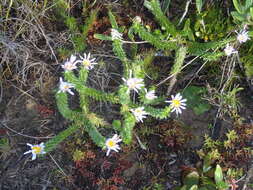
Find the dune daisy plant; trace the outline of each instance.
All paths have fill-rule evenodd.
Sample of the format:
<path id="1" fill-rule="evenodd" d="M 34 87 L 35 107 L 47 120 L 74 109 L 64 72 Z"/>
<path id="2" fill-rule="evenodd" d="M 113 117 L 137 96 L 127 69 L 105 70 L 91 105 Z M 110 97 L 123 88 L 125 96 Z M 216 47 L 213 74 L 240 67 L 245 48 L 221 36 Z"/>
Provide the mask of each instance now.
<path id="1" fill-rule="evenodd" d="M 64 82 L 62 78 L 60 76 L 60 82 L 59 89 L 58 93 L 63 92 L 68 92 L 69 94 L 74 95 L 74 94 L 71 90 L 71 88 L 74 88 L 74 85 L 68 82 Z"/>
<path id="2" fill-rule="evenodd" d="M 31 147 L 31 150 L 28 151 L 23 154 L 26 154 L 32 153 L 32 160 L 35 160 L 38 154 L 45 154 L 46 152 L 44 150 L 45 146 L 43 142 L 42 143 L 35 145 L 34 145 L 27 143 L 27 145 Z"/>
<path id="3" fill-rule="evenodd" d="M 244 30 L 243 30 L 239 33 L 237 33 L 237 39 L 239 43 L 244 43 L 248 40 L 250 39 L 248 35 L 248 31 Z"/>
<path id="4" fill-rule="evenodd" d="M 72 55 L 71 55 L 70 59 L 65 62 L 61 67 L 63 68 L 65 72 L 75 70 L 73 69 L 77 69 L 76 62 L 76 56 Z"/>
<path id="5" fill-rule="evenodd" d="M 135 109 L 130 109 L 130 110 L 133 114 L 138 122 L 140 121 L 143 122 L 143 119 L 147 117 L 145 116 L 149 114 L 145 111 L 144 112 L 144 107 L 139 107 Z"/>
<path id="6" fill-rule="evenodd" d="M 97 38 L 112 41 L 112 50 L 114 54 L 118 59 L 121 65 L 115 74 L 123 79 L 115 82 L 115 78 L 110 81 L 114 88 L 106 90 L 101 86 L 101 88 L 97 85 L 91 85 L 95 80 L 90 80 L 90 71 L 97 63 L 90 53 L 84 55 L 79 57 L 74 61 L 73 55 L 67 62 L 75 63 L 78 68 L 74 70 L 68 69 L 68 72 L 63 72 L 64 82 L 60 77 L 60 84 L 59 93 L 56 93 L 56 101 L 60 114 L 69 121 L 70 125 L 65 129 L 46 143 L 46 152 L 52 151 L 57 145 L 76 132 L 80 128 L 86 132 L 95 144 L 101 148 L 107 148 L 107 155 L 109 155 L 111 150 L 118 151 L 120 148 L 118 144 L 121 141 L 128 145 L 132 142 L 133 137 L 133 131 L 136 124 L 142 121 L 148 116 L 158 119 L 164 119 L 169 118 L 173 107 L 170 105 L 164 105 L 163 97 L 157 97 L 153 88 L 144 83 L 146 63 L 142 56 L 130 56 L 125 50 L 122 39 L 121 28 L 119 27 L 115 18 L 111 11 L 109 11 L 109 17 L 112 29 L 108 37 L 103 34 L 93 34 Z M 173 66 L 174 72 L 179 73 L 186 57 L 187 49 L 184 45 L 175 50 L 176 52 L 175 62 Z M 95 112 L 94 104 L 98 102 L 105 102 L 100 105 L 108 105 L 105 110 L 110 107 L 111 112 L 107 112 L 99 113 Z M 74 94 L 71 89 L 74 88 L 76 96 L 71 99 L 78 98 L 79 106 L 74 109 L 67 93 Z M 174 110 L 178 113 L 185 108 L 184 100 L 180 99 L 179 106 L 173 100 Z M 116 131 L 118 135 L 114 135 L 111 139 L 105 136 L 107 130 L 110 133 L 109 129 Z M 117 117 L 113 120 L 105 118 L 110 114 L 115 113 Z M 132 32 L 132 40 L 138 32 Z M 119 109 L 115 110 L 113 105 L 117 105 Z M 111 118 L 115 118 L 113 114 Z M 138 23 L 141 24 L 139 19 Z M 94 74 L 92 77 L 96 77 Z M 159 44 L 159 39 L 157 39 Z M 133 91 L 136 93 L 131 93 Z"/>
<path id="7" fill-rule="evenodd" d="M 155 90 L 146 91 L 148 90 L 146 89 L 145 88 L 146 95 L 145 93 L 145 98 L 148 100 L 153 100 L 157 98 L 157 96 L 155 94 Z"/>
<path id="8" fill-rule="evenodd" d="M 89 52 L 88 54 L 84 53 L 84 56 L 80 56 L 81 60 L 77 60 L 76 63 L 81 63 L 82 66 L 88 70 L 90 70 L 94 68 L 94 64 L 95 65 L 99 63 L 95 62 L 96 58 L 91 58 L 91 54 Z"/>
<path id="9" fill-rule="evenodd" d="M 232 47 L 234 46 L 232 46 L 228 44 L 227 44 L 225 49 L 224 50 L 224 51 L 227 57 L 228 56 L 232 56 L 230 55 L 234 54 L 238 52 Z"/>
<path id="10" fill-rule="evenodd" d="M 141 23 L 142 21 L 141 17 L 140 16 L 136 16 L 134 19 L 134 22 Z"/>
<path id="11" fill-rule="evenodd" d="M 129 79 L 122 78 L 122 79 L 128 87 L 128 91 L 129 91 L 133 90 L 138 93 L 138 89 L 139 90 L 144 86 L 143 81 L 143 79 L 137 78 L 132 78 L 132 70 L 130 70 Z"/>
<path id="12" fill-rule="evenodd" d="M 111 29 L 111 36 L 112 40 L 122 40 L 122 36 L 123 36 L 120 32 L 119 33 L 117 29 Z"/>
<path id="13" fill-rule="evenodd" d="M 117 151 L 121 149 L 120 148 L 118 144 L 118 143 L 122 141 L 122 140 L 117 134 L 113 134 L 115 135 L 111 138 L 108 138 L 105 143 L 107 149 L 106 156 L 109 156 L 111 150 L 113 150 L 117 152 L 119 152 Z"/>
<path id="14" fill-rule="evenodd" d="M 184 99 L 183 98 L 180 93 L 178 93 L 174 96 L 173 94 L 171 97 L 172 99 L 168 101 L 164 101 L 169 103 L 170 103 L 170 104 L 172 108 L 172 112 L 174 112 L 175 111 L 177 115 L 182 113 L 182 109 L 185 109 L 186 103 L 184 103 L 188 100 Z"/>

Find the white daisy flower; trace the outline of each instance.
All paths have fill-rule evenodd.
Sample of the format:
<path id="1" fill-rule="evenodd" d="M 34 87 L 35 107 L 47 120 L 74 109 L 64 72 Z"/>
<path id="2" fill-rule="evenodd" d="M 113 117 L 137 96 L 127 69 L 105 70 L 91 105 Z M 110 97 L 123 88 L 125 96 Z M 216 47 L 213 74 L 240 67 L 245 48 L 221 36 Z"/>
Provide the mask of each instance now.
<path id="1" fill-rule="evenodd" d="M 122 141 L 122 140 L 116 133 L 112 138 L 108 138 L 105 143 L 106 146 L 108 150 L 107 151 L 106 156 L 108 156 L 111 150 L 113 150 L 117 152 L 119 152 L 117 151 L 121 149 L 120 148 L 118 144 L 116 144 Z"/>
<path id="2" fill-rule="evenodd" d="M 75 60 L 76 62 L 76 56 L 72 55 L 71 55 L 70 59 L 65 62 L 64 65 L 60 66 L 66 71 L 71 71 L 77 68 L 76 64 Z"/>
<path id="3" fill-rule="evenodd" d="M 32 154 L 32 160 L 35 160 L 37 155 L 40 154 L 45 154 L 46 152 L 44 150 L 45 146 L 43 142 L 37 145 L 33 145 L 28 143 L 26 144 L 31 147 L 31 150 L 28 151 L 23 154 L 33 153 Z"/>
<path id="4" fill-rule="evenodd" d="M 82 65 L 88 70 L 89 70 L 93 69 L 94 65 L 99 64 L 95 62 L 95 59 L 97 58 L 91 58 L 91 57 L 90 53 L 86 54 L 87 53 L 84 53 L 84 57 L 80 56 L 81 60 L 76 61 L 76 63 L 81 63 L 81 65 Z"/>
<path id="5" fill-rule="evenodd" d="M 130 110 L 134 115 L 137 121 L 139 122 L 139 121 L 143 122 L 143 119 L 147 117 L 145 116 L 149 114 L 148 113 L 144 111 L 144 107 L 140 107 L 135 109 L 130 109 Z"/>
<path id="6" fill-rule="evenodd" d="M 58 93 L 63 92 L 67 92 L 72 95 L 74 95 L 74 94 L 71 90 L 72 87 L 73 89 L 74 85 L 73 84 L 66 82 L 63 81 L 61 77 L 60 78 L 60 84 Z"/>
<path id="7" fill-rule="evenodd" d="M 123 33 L 122 35 L 119 31 L 118 33 L 118 30 L 115 29 L 111 29 L 111 36 L 112 40 L 122 40 L 122 39 Z"/>
<path id="8" fill-rule="evenodd" d="M 158 97 L 155 95 L 155 90 L 152 90 L 148 92 L 147 93 L 147 89 L 145 89 L 146 93 L 145 98 L 148 100 L 152 100 L 156 98 Z"/>
<path id="9" fill-rule="evenodd" d="M 250 39 L 248 35 L 248 31 L 244 30 L 239 33 L 237 33 L 237 39 L 239 42 L 240 43 L 244 43 L 248 40 Z"/>
<path id="10" fill-rule="evenodd" d="M 231 56 L 233 54 L 238 52 L 233 48 L 233 47 L 228 44 L 227 44 L 225 49 L 224 50 L 224 51 L 227 56 Z"/>
<path id="11" fill-rule="evenodd" d="M 172 96 L 172 100 L 168 101 L 164 101 L 169 103 L 170 103 L 170 104 L 172 108 L 172 112 L 176 111 L 176 113 L 177 115 L 182 113 L 182 109 L 183 109 L 187 108 L 184 106 L 186 106 L 185 102 L 187 101 L 186 99 L 182 99 L 182 97 L 180 93 L 177 93 L 176 96 L 173 96 L 172 94 L 171 98 Z"/>
<path id="12" fill-rule="evenodd" d="M 134 19 L 134 22 L 141 23 L 142 21 L 141 17 L 140 16 L 136 16 Z"/>
<path id="13" fill-rule="evenodd" d="M 128 91 L 131 90 L 135 90 L 138 94 L 138 90 L 142 89 L 140 88 L 144 86 L 143 81 L 143 79 L 136 78 L 132 78 L 132 72 L 130 69 L 130 74 L 129 79 L 125 80 L 127 79 L 123 78 L 122 79 L 126 84 L 128 87 Z"/>

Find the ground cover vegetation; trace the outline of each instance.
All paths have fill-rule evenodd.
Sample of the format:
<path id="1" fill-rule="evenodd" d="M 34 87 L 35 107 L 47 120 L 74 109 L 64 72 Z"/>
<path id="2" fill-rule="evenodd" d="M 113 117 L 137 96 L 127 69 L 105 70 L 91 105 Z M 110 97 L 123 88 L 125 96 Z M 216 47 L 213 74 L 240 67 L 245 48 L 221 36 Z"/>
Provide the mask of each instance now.
<path id="1" fill-rule="evenodd" d="M 247 190 L 253 188 L 252 142 L 253 138 L 253 0 L 228 0 L 224 1 L 196 0 L 179 1 L 175 0 L 114 1 L 66 0 L 24 0 L 8 1 L 2 0 L 0 6 L 0 23 L 1 71 L 0 80 L 0 160 L 0 189 L 92 189 L 115 190 L 121 189 L 162 190 Z"/>

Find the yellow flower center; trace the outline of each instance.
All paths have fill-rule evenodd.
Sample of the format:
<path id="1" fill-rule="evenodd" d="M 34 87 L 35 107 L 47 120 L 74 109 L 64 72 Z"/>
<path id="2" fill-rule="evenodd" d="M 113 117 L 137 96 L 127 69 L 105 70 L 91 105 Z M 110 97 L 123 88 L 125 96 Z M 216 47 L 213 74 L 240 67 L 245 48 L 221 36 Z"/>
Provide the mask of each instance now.
<path id="1" fill-rule="evenodd" d="M 172 100 L 172 105 L 175 107 L 180 107 L 181 106 L 181 102 L 179 100 L 175 99 L 176 100 Z"/>
<path id="2" fill-rule="evenodd" d="M 138 83 L 135 81 L 130 81 L 128 84 L 129 88 L 133 89 L 134 88 L 136 87 Z"/>
<path id="3" fill-rule="evenodd" d="M 41 153 L 42 149 L 40 146 L 35 146 L 31 148 L 33 149 L 31 150 L 33 150 L 35 154 L 37 154 Z"/>
<path id="4" fill-rule="evenodd" d="M 141 114 L 142 112 L 142 110 L 141 109 L 137 109 L 134 111 L 138 114 Z"/>
<path id="5" fill-rule="evenodd" d="M 91 64 L 89 60 L 83 60 L 82 64 L 87 67 L 88 66 L 92 65 Z"/>
<path id="6" fill-rule="evenodd" d="M 110 140 L 107 142 L 107 146 L 110 147 L 114 147 L 116 144 L 114 141 Z"/>
<path id="7" fill-rule="evenodd" d="M 243 35 L 239 35 L 238 38 L 238 40 L 242 41 L 243 39 L 244 41 L 244 36 Z"/>
<path id="8" fill-rule="evenodd" d="M 65 67 L 70 70 L 75 67 L 71 64 L 69 64 Z"/>
<path id="9" fill-rule="evenodd" d="M 65 85 L 63 88 L 66 90 L 70 88 L 70 86 L 69 85 Z"/>

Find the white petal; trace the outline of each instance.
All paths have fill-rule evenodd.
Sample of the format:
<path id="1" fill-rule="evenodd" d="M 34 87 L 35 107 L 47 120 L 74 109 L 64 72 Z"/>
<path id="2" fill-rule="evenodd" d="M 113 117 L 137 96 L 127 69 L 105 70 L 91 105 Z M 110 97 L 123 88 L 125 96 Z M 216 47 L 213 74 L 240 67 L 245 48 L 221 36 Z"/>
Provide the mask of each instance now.
<path id="1" fill-rule="evenodd" d="M 186 109 L 186 107 L 182 106 L 180 106 L 180 109 Z"/>
<path id="2" fill-rule="evenodd" d="M 72 55 L 71 54 L 70 61 L 70 62 L 74 62 L 76 60 L 76 56 Z"/>
<path id="3" fill-rule="evenodd" d="M 34 152 L 32 155 L 32 160 L 35 160 L 36 158 L 36 154 Z"/>
<path id="4" fill-rule="evenodd" d="M 118 137 L 117 133 L 116 135 L 115 133 L 112 138 L 114 140 L 116 140 Z"/>
<path id="5" fill-rule="evenodd" d="M 177 111 L 176 110 L 176 108 L 174 106 L 172 110 L 171 112 Z"/>
<path id="6" fill-rule="evenodd" d="M 179 99 L 181 97 L 180 93 L 177 93 L 175 97 L 175 99 Z"/>
<path id="7" fill-rule="evenodd" d="M 24 154 L 24 155 L 32 152 L 32 150 L 28 150 L 30 151 L 26 151 Z"/>
<path id="8" fill-rule="evenodd" d="M 111 148 L 111 149 L 117 152 L 120 152 L 114 147 Z"/>
<path id="9" fill-rule="evenodd" d="M 69 94 L 74 95 L 74 94 L 69 88 L 67 91 Z"/>
<path id="10" fill-rule="evenodd" d="M 87 59 L 90 59 L 90 51 L 87 56 Z"/>
<path id="11" fill-rule="evenodd" d="M 108 149 L 106 155 L 107 157 L 110 153 L 111 149 Z"/>
<path id="12" fill-rule="evenodd" d="M 137 88 L 133 88 L 136 93 L 138 93 L 138 92 Z"/>
<path id="13" fill-rule="evenodd" d="M 132 70 L 130 70 L 129 73 L 129 78 L 133 77 L 132 76 Z"/>
<path id="14" fill-rule="evenodd" d="M 33 147 L 33 145 L 29 143 L 27 143 L 28 146 Z"/>

